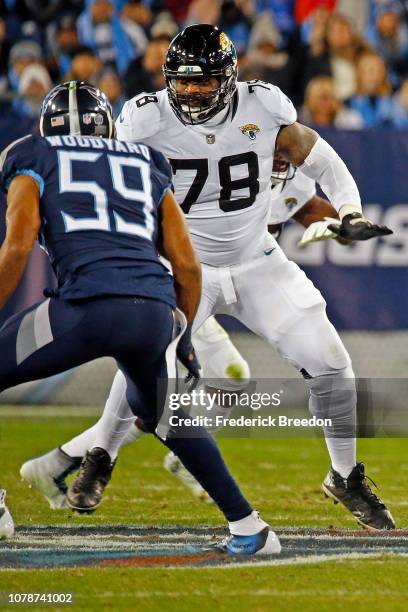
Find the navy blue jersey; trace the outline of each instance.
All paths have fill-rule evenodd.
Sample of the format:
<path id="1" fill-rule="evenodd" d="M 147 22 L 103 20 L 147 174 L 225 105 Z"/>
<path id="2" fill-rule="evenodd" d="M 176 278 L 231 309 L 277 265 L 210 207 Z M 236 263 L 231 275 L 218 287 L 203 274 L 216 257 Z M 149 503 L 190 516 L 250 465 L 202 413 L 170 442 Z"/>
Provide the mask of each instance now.
<path id="1" fill-rule="evenodd" d="M 175 306 L 174 280 L 159 260 L 157 252 L 158 230 L 157 212 L 166 191 L 171 185 L 171 171 L 163 155 L 147 146 L 106 139 L 66 135 L 48 137 L 28 136 L 15 142 L 2 153 L 0 165 L 0 182 L 5 192 L 16 174 L 29 174 L 38 181 L 40 188 L 40 207 L 42 222 L 40 243 L 47 251 L 58 282 L 58 296 L 68 299 L 84 298 L 102 295 L 137 295 L 159 299 Z"/>

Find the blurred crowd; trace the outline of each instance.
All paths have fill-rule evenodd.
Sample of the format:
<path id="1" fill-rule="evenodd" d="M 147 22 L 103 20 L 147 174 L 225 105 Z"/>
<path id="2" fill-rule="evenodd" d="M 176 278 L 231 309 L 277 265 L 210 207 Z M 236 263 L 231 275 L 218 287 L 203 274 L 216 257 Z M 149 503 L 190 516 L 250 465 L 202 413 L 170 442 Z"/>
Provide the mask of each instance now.
<path id="1" fill-rule="evenodd" d="M 239 56 L 239 80 L 261 79 L 278 85 L 296 104 L 301 122 L 316 127 L 334 127 L 345 129 L 384 127 L 408 128 L 408 0 L 182 0 L 0 0 L 0 116 L 34 118 L 38 116 L 42 99 L 54 83 L 75 79 L 90 81 L 107 94 L 117 115 L 125 99 L 142 92 L 151 92 L 164 87 L 162 67 L 169 42 L 184 26 L 195 23 L 208 23 L 220 26 L 233 40 Z"/>

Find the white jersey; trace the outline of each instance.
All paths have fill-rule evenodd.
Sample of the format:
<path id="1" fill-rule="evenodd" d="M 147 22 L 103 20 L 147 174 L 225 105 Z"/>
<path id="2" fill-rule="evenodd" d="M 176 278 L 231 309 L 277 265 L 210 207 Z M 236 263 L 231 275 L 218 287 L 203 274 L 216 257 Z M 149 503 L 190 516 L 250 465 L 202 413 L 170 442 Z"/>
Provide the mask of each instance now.
<path id="1" fill-rule="evenodd" d="M 271 205 L 268 223 L 271 225 L 280 224 L 287 221 L 307 203 L 310 199 L 316 195 L 316 184 L 314 180 L 306 176 L 298 168 L 293 178 L 275 186 L 271 191 Z"/>
<path id="2" fill-rule="evenodd" d="M 125 141 L 145 143 L 158 150 L 166 156 L 172 166 L 176 200 L 181 204 L 186 215 L 191 235 L 201 261 L 212 266 L 226 266 L 233 265 L 257 256 L 262 250 L 269 247 L 272 239 L 267 231 L 271 200 L 270 178 L 276 138 L 281 126 L 294 123 L 297 117 L 296 110 L 290 100 L 275 86 L 258 81 L 237 83 L 237 91 L 226 119 L 217 125 L 210 121 L 202 125 L 185 125 L 176 116 L 170 106 L 166 90 L 159 91 L 155 94 L 140 94 L 126 103 L 116 123 L 118 138 Z"/>

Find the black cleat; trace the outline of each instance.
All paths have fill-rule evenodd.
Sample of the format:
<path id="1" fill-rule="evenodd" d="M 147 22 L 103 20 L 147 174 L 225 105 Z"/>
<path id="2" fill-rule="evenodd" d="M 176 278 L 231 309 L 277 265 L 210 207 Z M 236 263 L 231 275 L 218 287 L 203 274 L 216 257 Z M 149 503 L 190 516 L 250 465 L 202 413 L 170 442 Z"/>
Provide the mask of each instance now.
<path id="1" fill-rule="evenodd" d="M 103 493 L 111 477 L 112 471 L 114 466 L 109 455 L 104 449 L 96 447 L 87 452 L 81 464 L 78 474 L 67 493 L 67 498 L 68 506 L 79 513 L 91 513 L 95 511 L 100 504 Z"/>
<path id="2" fill-rule="evenodd" d="M 326 496 L 334 500 L 334 503 L 341 503 L 352 513 L 355 518 L 364 528 L 372 530 L 389 530 L 395 528 L 395 523 L 391 514 L 383 502 L 373 493 L 368 484 L 363 463 L 358 463 L 353 469 L 348 478 L 344 478 L 337 472 L 331 468 L 322 484 L 322 488 Z"/>

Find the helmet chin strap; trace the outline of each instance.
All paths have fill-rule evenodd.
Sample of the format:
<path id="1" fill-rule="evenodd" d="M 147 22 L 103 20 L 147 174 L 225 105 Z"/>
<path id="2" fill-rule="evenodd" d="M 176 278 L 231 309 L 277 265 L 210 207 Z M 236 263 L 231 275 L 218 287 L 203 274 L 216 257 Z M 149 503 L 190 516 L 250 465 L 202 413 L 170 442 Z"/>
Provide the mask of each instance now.
<path id="1" fill-rule="evenodd" d="M 225 121 L 229 112 L 230 108 L 230 103 L 226 103 L 228 104 L 215 115 L 210 119 L 202 124 L 201 123 L 202 127 L 214 127 L 219 125 Z"/>

